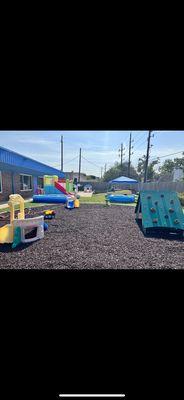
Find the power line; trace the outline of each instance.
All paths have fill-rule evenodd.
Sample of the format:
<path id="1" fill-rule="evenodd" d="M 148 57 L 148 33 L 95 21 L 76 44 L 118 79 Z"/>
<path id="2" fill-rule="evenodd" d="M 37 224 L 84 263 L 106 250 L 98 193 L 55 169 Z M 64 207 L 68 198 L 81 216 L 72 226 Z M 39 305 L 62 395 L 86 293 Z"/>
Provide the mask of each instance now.
<path id="1" fill-rule="evenodd" d="M 65 162 L 65 165 L 77 159 L 79 157 L 77 156 L 75 157 L 74 158 L 70 160 Z M 55 166 L 56 167 L 61 165 L 58 163 L 53 163 L 55 164 L 51 164 Z"/>
<path id="2" fill-rule="evenodd" d="M 135 151 L 136 150 L 140 148 L 143 144 L 147 142 L 147 138 L 140 143 L 138 145 L 138 147 L 137 145 L 135 150 L 135 145 L 139 142 L 140 142 L 140 141 L 144 136 L 145 134 L 148 135 L 146 134 L 148 133 L 144 133 L 139 139 L 134 142 L 134 153 Z M 155 137 L 155 133 L 154 131 L 154 135 Z"/>
<path id="3" fill-rule="evenodd" d="M 184 149 L 183 151 L 176 152 L 174 153 L 161 156 L 155 157 L 152 156 L 150 159 L 154 159 L 154 160 L 167 157 L 178 154 L 183 153 L 184 153 Z"/>
<path id="4" fill-rule="evenodd" d="M 100 168 L 102 167 L 98 165 L 93 162 L 92 162 L 84 157 L 82 156 L 83 159 L 90 163 L 98 168 Z"/>
<path id="5" fill-rule="evenodd" d="M 140 137 L 139 137 L 137 141 L 134 142 L 134 145 L 137 143 L 144 137 L 145 133 Z"/>
<path id="6" fill-rule="evenodd" d="M 65 161 L 65 166 L 68 162 L 69 163 L 73 161 L 79 157 L 77 156 L 72 159 L 66 162 Z"/>
<path id="7" fill-rule="evenodd" d="M 147 140 L 146 138 L 143 142 L 139 143 L 137 147 L 136 146 L 136 150 L 140 148 L 143 144 L 147 142 Z"/>
<path id="8" fill-rule="evenodd" d="M 127 147 L 128 146 L 129 140 L 129 135 L 131 134 L 128 134 L 127 138 L 124 139 L 124 143 Z"/>

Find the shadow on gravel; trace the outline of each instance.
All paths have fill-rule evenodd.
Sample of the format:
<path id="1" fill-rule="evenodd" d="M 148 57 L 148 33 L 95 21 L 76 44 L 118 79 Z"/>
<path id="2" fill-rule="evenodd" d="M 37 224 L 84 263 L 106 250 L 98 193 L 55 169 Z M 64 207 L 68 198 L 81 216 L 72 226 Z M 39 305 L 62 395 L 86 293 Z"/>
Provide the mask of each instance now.
<path id="1" fill-rule="evenodd" d="M 180 234 L 170 233 L 164 230 L 156 230 L 148 229 L 146 234 L 145 231 L 144 233 L 142 226 L 142 220 L 140 219 L 141 220 L 136 220 L 136 222 L 139 227 L 139 228 L 144 236 L 144 237 L 148 238 L 165 239 L 172 241 L 177 241 L 184 242 L 184 239 L 183 234 Z"/>
<path id="2" fill-rule="evenodd" d="M 34 242 L 30 242 L 32 243 L 27 243 L 23 244 L 23 243 L 16 247 L 17 248 L 12 249 L 12 244 L 1 244 L 0 247 L 0 253 L 15 253 L 19 251 L 24 250 L 34 244 Z"/>

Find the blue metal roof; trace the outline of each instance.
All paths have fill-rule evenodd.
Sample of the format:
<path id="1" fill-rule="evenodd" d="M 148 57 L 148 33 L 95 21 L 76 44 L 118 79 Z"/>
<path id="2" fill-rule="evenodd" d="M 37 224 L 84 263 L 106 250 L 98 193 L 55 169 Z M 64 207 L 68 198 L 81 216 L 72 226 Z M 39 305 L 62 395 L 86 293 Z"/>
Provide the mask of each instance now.
<path id="1" fill-rule="evenodd" d="M 42 163 L 27 157 L 19 154 L 13 151 L 7 149 L 0 146 L 0 170 L 10 170 L 19 173 L 25 173 L 38 176 L 41 175 L 56 175 L 61 178 L 65 177 L 65 174 L 57 169 L 54 168 Z"/>

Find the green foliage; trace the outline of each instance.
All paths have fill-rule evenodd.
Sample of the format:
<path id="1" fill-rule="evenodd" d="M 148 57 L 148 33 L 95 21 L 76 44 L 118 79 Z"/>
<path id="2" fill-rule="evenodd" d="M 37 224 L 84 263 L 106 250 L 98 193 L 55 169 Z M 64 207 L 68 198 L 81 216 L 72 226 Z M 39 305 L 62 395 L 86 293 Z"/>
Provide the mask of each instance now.
<path id="1" fill-rule="evenodd" d="M 159 169 L 159 172 L 164 175 L 164 174 L 171 173 L 173 172 L 175 168 L 181 168 L 184 172 L 184 153 L 182 153 L 183 155 L 183 157 L 178 158 L 178 157 L 173 160 L 171 159 L 166 159 L 163 164 Z"/>
<path id="2" fill-rule="evenodd" d="M 150 180 L 156 179 L 158 177 L 158 173 L 156 173 L 154 168 L 156 164 L 157 165 L 159 161 L 157 160 L 150 162 L 148 166 L 147 179 Z M 138 167 L 137 165 L 137 170 L 140 179 L 143 179 L 145 171 L 145 167 L 146 157 L 147 156 L 143 155 L 142 158 L 139 158 Z"/>
<path id="3" fill-rule="evenodd" d="M 174 160 L 170 159 L 166 159 L 163 164 L 159 168 L 158 172 L 155 171 L 155 166 L 159 164 L 160 161 L 159 158 L 151 162 L 149 162 L 148 167 L 147 179 L 149 180 L 153 180 L 157 179 L 161 175 L 166 175 L 172 173 L 175 168 L 181 168 L 184 172 L 184 152 L 182 158 L 175 158 Z M 103 177 L 103 181 L 107 182 L 123 175 L 128 177 L 128 162 L 124 162 L 121 169 L 121 165 L 117 162 L 116 162 L 113 167 L 112 167 L 105 173 Z M 139 160 L 137 168 L 137 170 L 132 166 L 131 165 L 130 173 L 130 177 L 136 179 L 142 179 L 144 178 L 146 157 L 144 154 Z"/>
<path id="4" fill-rule="evenodd" d="M 166 159 L 163 164 L 159 169 L 159 172 L 163 175 L 170 173 L 172 173 L 175 167 L 175 163 L 174 161 L 170 159 Z"/>
<path id="5" fill-rule="evenodd" d="M 86 180 L 93 180 L 97 179 L 97 177 L 93 175 L 87 175 L 86 178 Z"/>
<path id="6" fill-rule="evenodd" d="M 182 158 L 175 158 L 174 161 L 175 165 L 175 168 L 181 168 L 184 172 L 184 157 L 180 157 Z M 184 156 L 184 153 L 181 154 Z"/>
<path id="7" fill-rule="evenodd" d="M 128 176 L 128 162 L 124 162 L 121 169 L 121 164 L 120 164 L 117 162 L 116 162 L 113 167 L 112 167 L 108 170 L 106 172 L 103 177 L 103 181 L 106 182 L 107 182 L 121 176 Z M 138 179 L 138 175 L 134 167 L 132 165 L 130 168 L 130 178 L 137 179 Z"/>

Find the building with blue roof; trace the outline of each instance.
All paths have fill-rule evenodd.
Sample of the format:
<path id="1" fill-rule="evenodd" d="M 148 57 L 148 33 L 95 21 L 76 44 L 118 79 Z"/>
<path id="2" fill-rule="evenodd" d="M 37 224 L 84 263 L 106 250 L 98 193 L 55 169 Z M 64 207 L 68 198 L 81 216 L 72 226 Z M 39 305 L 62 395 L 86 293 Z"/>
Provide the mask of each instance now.
<path id="1" fill-rule="evenodd" d="M 4 201 L 8 200 L 10 194 L 20 194 L 24 198 L 31 198 L 33 194 L 37 193 L 37 190 L 43 188 L 43 175 L 56 175 L 60 178 L 65 178 L 65 174 L 59 170 L 15 152 L 7 149 L 0 146 L 0 201 Z"/>

